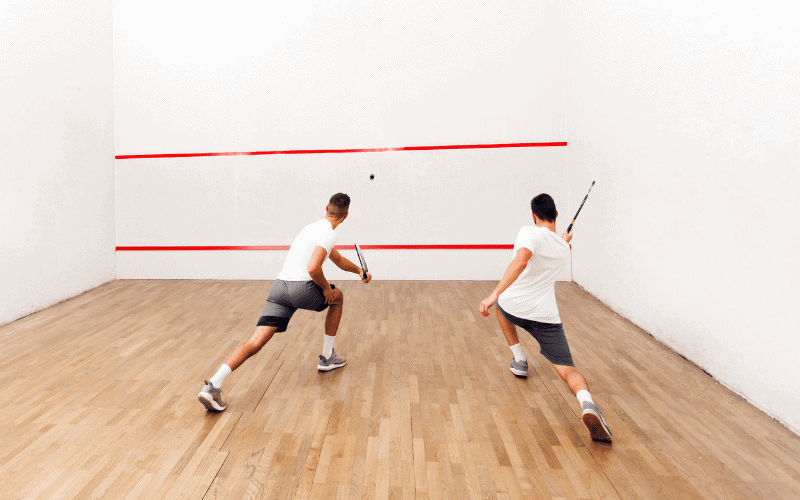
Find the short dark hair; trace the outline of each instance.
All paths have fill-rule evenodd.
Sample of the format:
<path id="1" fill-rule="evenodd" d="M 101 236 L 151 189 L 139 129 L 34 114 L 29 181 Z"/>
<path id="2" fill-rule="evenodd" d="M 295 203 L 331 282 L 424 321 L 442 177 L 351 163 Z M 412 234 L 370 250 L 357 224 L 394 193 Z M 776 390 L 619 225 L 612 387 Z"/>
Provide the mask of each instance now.
<path id="1" fill-rule="evenodd" d="M 344 215 L 348 212 L 350 203 L 350 198 L 347 194 L 341 193 L 337 193 L 332 196 L 329 201 L 328 210 L 328 214 L 340 217 Z M 336 210 L 332 210 L 334 206 Z"/>
<path id="2" fill-rule="evenodd" d="M 534 197 L 531 201 L 531 210 L 534 215 L 543 220 L 550 222 L 556 221 L 557 213 L 556 207 L 554 201 L 550 195 L 543 193 Z"/>

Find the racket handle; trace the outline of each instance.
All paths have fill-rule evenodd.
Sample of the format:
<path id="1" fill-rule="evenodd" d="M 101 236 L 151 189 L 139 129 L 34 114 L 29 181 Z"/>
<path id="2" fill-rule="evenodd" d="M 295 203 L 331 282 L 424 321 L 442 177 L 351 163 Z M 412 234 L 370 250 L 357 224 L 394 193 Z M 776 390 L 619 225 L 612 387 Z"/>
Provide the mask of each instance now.
<path id="1" fill-rule="evenodd" d="M 569 235 L 569 231 L 570 232 L 573 225 L 574 221 L 571 223 L 570 223 L 567 229 L 567 232 Z"/>
<path id="2" fill-rule="evenodd" d="M 362 275 L 363 279 L 367 279 L 367 274 L 362 268 Z"/>

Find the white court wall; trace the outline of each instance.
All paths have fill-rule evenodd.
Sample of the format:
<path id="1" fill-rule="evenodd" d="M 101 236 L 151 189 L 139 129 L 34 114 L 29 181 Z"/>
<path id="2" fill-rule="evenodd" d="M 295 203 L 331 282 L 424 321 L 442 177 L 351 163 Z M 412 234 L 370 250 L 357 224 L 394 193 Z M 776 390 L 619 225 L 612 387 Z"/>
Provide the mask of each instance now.
<path id="1" fill-rule="evenodd" d="M 800 78 L 800 30 L 795 8 L 788 3 L 726 4 L 723 9 L 692 2 L 580 2 L 564 1 L 567 46 L 566 61 L 569 184 L 574 200 L 582 197 L 592 179 L 598 181 L 577 223 L 574 244 L 574 281 L 794 431 L 800 433 L 799 338 L 795 313 L 800 275 L 795 255 L 800 241 L 795 225 L 800 179 L 800 100 L 796 85 Z"/>
<path id="2" fill-rule="evenodd" d="M 480 1 L 406 2 L 243 2 L 221 8 L 209 2 L 115 1 L 115 127 L 117 155 L 391 148 L 427 146 L 563 142 L 563 76 L 559 2 L 510 2 L 499 5 Z M 370 245 L 512 244 L 521 225 L 530 223 L 529 200 L 544 190 L 566 205 L 568 197 L 564 147 L 518 148 L 170 158 L 117 159 L 117 245 L 122 246 L 235 246 L 288 245 L 301 226 L 320 218 L 329 195 L 342 190 L 352 196 L 352 215 L 340 228 L 339 243 Z M 117 258 L 119 278 L 275 278 L 285 254 L 274 251 L 119 252 Z M 371 250 L 370 263 L 376 277 L 398 279 L 498 279 L 510 258 L 511 250 Z"/>
<path id="3" fill-rule="evenodd" d="M 78 3 L 9 1 L 0 3 L 0 100 L 3 112 L 0 122 L 0 305 L 0 325 L 62 301 L 115 278 L 115 255 L 112 4 L 110 0 L 92 0 Z"/>

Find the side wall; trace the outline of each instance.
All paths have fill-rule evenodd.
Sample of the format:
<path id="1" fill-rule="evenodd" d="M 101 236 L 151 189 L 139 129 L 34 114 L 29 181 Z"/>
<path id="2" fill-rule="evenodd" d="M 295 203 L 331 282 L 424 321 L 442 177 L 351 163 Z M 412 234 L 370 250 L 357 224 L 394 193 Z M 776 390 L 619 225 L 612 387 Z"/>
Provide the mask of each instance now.
<path id="1" fill-rule="evenodd" d="M 115 253 L 112 6 L 111 0 L 92 0 L 68 5 L 57 2 L 3 2 L 0 8 L 0 88 L 3 116 L 0 122 L 0 245 L 0 325 L 62 301 L 115 278 Z"/>
<path id="2" fill-rule="evenodd" d="M 352 195 L 351 217 L 340 227 L 340 245 L 443 245 L 512 244 L 520 226 L 531 223 L 528 204 L 532 196 L 545 190 L 566 206 L 565 147 L 377 151 L 345 153 L 307 153 L 324 150 L 563 142 L 563 71 L 559 38 L 561 20 L 559 2 L 514 2 L 492 7 L 481 1 L 408 2 L 376 4 L 302 1 L 291 3 L 244 2 L 222 9 L 205 2 L 115 1 L 116 134 L 118 156 L 143 155 L 147 158 L 117 159 L 117 244 L 121 247 L 163 246 L 184 247 L 289 245 L 301 226 L 321 218 L 329 195 L 339 191 Z M 285 255 L 279 251 L 119 251 L 117 257 L 120 278 L 275 278 Z M 375 276 L 384 279 L 498 279 L 510 258 L 511 250 L 372 250 L 369 257 Z M 215 156 L 173 158 L 159 155 L 301 150 L 306 154 Z"/>
<path id="3" fill-rule="evenodd" d="M 792 216 L 796 214 L 800 179 L 800 99 L 796 88 L 800 77 L 799 24 L 792 8 L 780 1 L 746 7 L 726 3 L 724 9 L 696 6 L 696 2 L 565 2 L 567 107 L 570 190 L 577 199 L 593 179 L 598 181 L 577 224 L 574 246 L 574 281 L 753 403 L 794 430 L 800 432 L 800 389 L 797 384 L 800 339 L 793 309 L 797 304 L 800 269 L 794 256 L 800 241 Z"/>

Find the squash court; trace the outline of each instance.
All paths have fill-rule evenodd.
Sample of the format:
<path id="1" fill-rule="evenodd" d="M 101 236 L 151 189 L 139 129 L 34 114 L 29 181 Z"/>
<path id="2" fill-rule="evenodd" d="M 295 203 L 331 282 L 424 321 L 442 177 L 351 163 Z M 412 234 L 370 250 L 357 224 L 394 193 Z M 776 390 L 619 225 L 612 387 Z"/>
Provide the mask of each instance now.
<path id="1" fill-rule="evenodd" d="M 797 326 L 800 233 L 794 224 L 800 183 L 800 19 L 792 2 L 611 2 L 595 0 L 189 1 L 138 0 L 8 1 L 0 7 L 0 500 L 479 499 L 751 499 L 800 499 L 800 337 Z M 252 352 L 255 337 L 283 327 L 294 306 L 266 299 L 278 281 L 290 299 L 315 305 L 295 313 L 289 325 L 239 367 L 236 353 Z M 324 215 L 332 225 L 318 230 L 307 265 L 291 245 Z M 520 327 L 518 345 L 509 333 L 511 317 L 539 326 L 546 352 Z M 373 281 L 360 282 L 356 244 L 363 248 Z M 552 196 L 556 218 L 536 212 L 534 198 Z M 561 322 L 580 378 L 565 360 Z M 602 442 L 602 416 L 613 434 L 612 443 Z M 562 235 L 581 206 L 571 239 Z M 341 310 L 337 336 L 326 333 Z M 526 379 L 514 373 L 528 360 Z"/>

